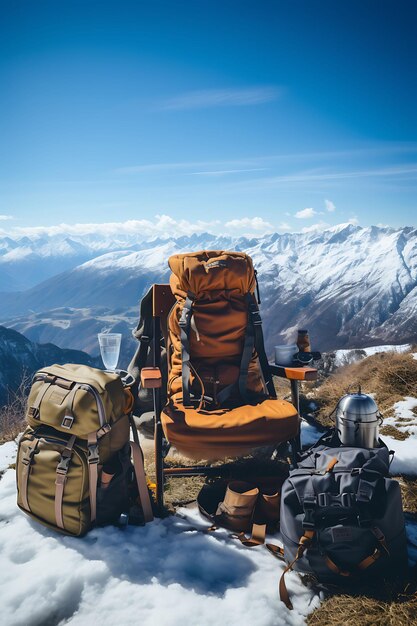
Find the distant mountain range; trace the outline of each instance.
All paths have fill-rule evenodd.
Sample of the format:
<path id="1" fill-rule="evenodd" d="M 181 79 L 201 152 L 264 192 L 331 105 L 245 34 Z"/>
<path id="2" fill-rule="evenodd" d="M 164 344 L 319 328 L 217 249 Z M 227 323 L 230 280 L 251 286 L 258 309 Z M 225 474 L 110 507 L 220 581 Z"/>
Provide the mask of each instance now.
<path id="1" fill-rule="evenodd" d="M 324 230 L 290 234 L 274 234 L 252 239 L 224 237 L 206 234 L 177 238 L 137 241 L 132 237 L 104 238 L 100 235 L 84 237 L 43 236 L 43 240 L 0 238 L 0 254 L 0 265 L 13 280 L 13 288 L 20 282 L 16 277 L 30 258 L 32 283 L 38 269 L 39 283 L 19 292 L 6 287 L 5 275 L 0 302 L 0 322 L 21 332 L 35 341 L 52 341 L 63 347 L 72 347 L 98 354 L 96 335 L 101 330 L 119 330 L 125 337 L 121 365 L 125 365 L 135 347 L 129 333 L 136 323 L 140 298 L 153 282 L 167 282 L 169 274 L 167 260 L 171 254 L 202 249 L 233 249 L 245 251 L 252 257 L 259 274 L 266 342 L 270 353 L 274 344 L 293 340 L 299 327 L 310 329 L 314 348 L 324 350 L 368 346 L 383 343 L 412 343 L 417 341 L 417 229 L 410 227 L 399 229 L 376 227 L 367 228 L 346 224 Z M 45 266 L 50 275 L 45 281 Z"/>
<path id="2" fill-rule="evenodd" d="M 42 367 L 55 363 L 79 363 L 97 367 L 97 362 L 84 352 L 60 348 L 52 344 L 40 345 L 32 342 L 14 330 L 0 326 L 0 407 L 6 403 L 13 397 L 13 393 L 18 389 L 24 378 L 30 379 L 34 372 Z"/>

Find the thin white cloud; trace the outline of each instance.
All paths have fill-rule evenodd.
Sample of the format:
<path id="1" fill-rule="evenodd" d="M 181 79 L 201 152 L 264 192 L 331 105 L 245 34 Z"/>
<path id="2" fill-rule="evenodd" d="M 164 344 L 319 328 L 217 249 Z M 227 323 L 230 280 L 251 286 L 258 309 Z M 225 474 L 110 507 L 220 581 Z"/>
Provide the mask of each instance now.
<path id="1" fill-rule="evenodd" d="M 294 182 L 300 183 L 307 182 L 319 182 L 332 180 L 356 178 L 387 176 L 400 176 L 406 174 L 417 174 L 417 164 L 394 167 L 384 167 L 379 169 L 351 171 L 307 173 L 298 173 L 262 179 L 265 183 L 269 183 L 273 185 L 277 183 Z"/>
<path id="2" fill-rule="evenodd" d="M 323 221 L 320 222 L 307 227 L 302 228 L 302 233 L 306 233 L 313 232 L 317 230 L 325 230 L 332 227 L 331 226 L 330 224 Z"/>
<path id="3" fill-rule="evenodd" d="M 171 171 L 176 172 L 182 170 L 194 170 L 198 168 L 202 172 L 191 172 L 192 174 L 197 173 L 206 173 L 206 167 L 208 171 L 218 171 L 214 168 L 230 172 L 235 171 L 242 171 L 242 166 L 246 166 L 246 169 L 264 170 L 269 168 L 259 167 L 261 161 L 267 157 L 256 157 L 253 159 L 241 159 L 231 160 L 209 161 L 179 162 L 160 163 L 142 164 L 117 168 L 112 172 L 119 174 L 151 173 L 156 172 Z"/>
<path id="4" fill-rule="evenodd" d="M 316 215 L 316 211 L 312 208 L 306 208 L 304 209 L 299 211 L 295 213 L 295 217 L 298 219 L 309 219 L 313 217 Z"/>
<path id="5" fill-rule="evenodd" d="M 214 176 L 223 176 L 233 174 L 237 174 L 250 172 L 265 171 L 268 169 L 266 168 L 244 168 L 246 169 L 241 169 L 219 170 L 212 170 L 193 172 L 189 173 L 189 175 Z"/>
<path id="6" fill-rule="evenodd" d="M 6 221 L 16 219 L 13 216 L 9 215 L 0 214 L 0 221 Z"/>
<path id="7" fill-rule="evenodd" d="M 246 217 L 225 222 L 215 219 L 206 221 L 202 220 L 191 221 L 183 219 L 177 220 L 167 215 L 157 215 L 152 219 L 129 220 L 122 222 L 61 224 L 50 226 L 15 227 L 7 231 L 0 229 L 0 235 L 8 235 L 19 238 L 25 236 L 32 238 L 37 238 L 45 236 L 68 236 L 77 237 L 90 236 L 105 237 L 112 236 L 116 238 L 128 236 L 140 241 L 156 237 L 166 238 L 207 232 L 216 235 L 222 234 L 233 236 L 257 236 L 277 230 L 285 230 L 282 225 L 276 226 L 260 217 Z"/>
<path id="8" fill-rule="evenodd" d="M 162 103 L 160 108 L 164 110 L 188 110 L 206 108 L 232 106 L 249 106 L 267 103 L 276 100 L 282 93 L 282 89 L 272 86 L 261 86 L 260 87 L 236 88 L 207 89 L 187 92 L 171 98 Z"/>
<path id="9" fill-rule="evenodd" d="M 327 211 L 330 212 L 334 212 L 336 208 L 335 204 L 331 201 L 327 199 L 325 199 L 325 206 Z"/>
<path id="10" fill-rule="evenodd" d="M 246 235 L 250 234 L 255 233 L 259 235 L 275 231 L 275 226 L 260 217 L 255 217 L 253 218 L 243 218 L 231 220 L 224 224 L 226 230 L 233 234 L 241 233 L 242 232 Z"/>
<path id="11" fill-rule="evenodd" d="M 114 169 L 112 173 L 121 174 L 148 173 L 165 171 L 190 170 L 208 170 L 213 171 L 219 169 L 230 170 L 240 168 L 264 168 L 269 170 L 273 168 L 274 163 L 300 161 L 311 162 L 326 159 L 331 159 L 330 165 L 334 165 L 337 159 L 347 156 L 358 156 L 366 154 L 398 152 L 402 151 L 417 152 L 417 143 L 406 147 L 386 145 L 384 144 L 377 148 L 361 149 L 346 151 L 279 154 L 271 155 L 257 155 L 253 157 L 224 160 L 173 162 L 139 164 L 120 167 Z M 359 176 L 399 175 L 417 173 L 417 163 L 400 166 L 386 166 L 379 169 L 369 170 L 330 172 L 322 171 L 301 171 L 286 175 L 282 175 L 268 179 L 271 182 L 301 182 L 313 180 L 325 180 L 335 178 L 347 178 Z"/>

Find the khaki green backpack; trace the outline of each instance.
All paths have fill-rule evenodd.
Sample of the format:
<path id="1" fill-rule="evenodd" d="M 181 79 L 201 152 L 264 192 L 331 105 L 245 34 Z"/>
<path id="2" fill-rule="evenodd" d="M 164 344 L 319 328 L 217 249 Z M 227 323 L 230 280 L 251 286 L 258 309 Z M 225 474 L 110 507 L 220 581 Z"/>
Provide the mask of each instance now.
<path id="1" fill-rule="evenodd" d="M 139 445 L 136 428 L 132 428 L 135 442 L 130 442 L 130 425 L 133 397 L 129 387 L 125 387 L 119 375 L 86 366 L 69 364 L 47 366 L 35 374 L 28 400 L 27 417 L 28 426 L 19 443 L 16 466 L 18 498 L 17 503 L 22 510 L 43 524 L 70 535 L 84 535 L 93 524 L 115 523 L 122 513 L 127 513 L 133 499 L 139 499 L 144 523 L 150 521 L 153 517 L 143 464 L 143 456 Z M 108 485 L 101 482 L 104 463 L 117 469 Z M 133 466 L 136 480 L 136 487 L 133 480 Z M 132 467 L 131 454 L 135 463 Z"/>

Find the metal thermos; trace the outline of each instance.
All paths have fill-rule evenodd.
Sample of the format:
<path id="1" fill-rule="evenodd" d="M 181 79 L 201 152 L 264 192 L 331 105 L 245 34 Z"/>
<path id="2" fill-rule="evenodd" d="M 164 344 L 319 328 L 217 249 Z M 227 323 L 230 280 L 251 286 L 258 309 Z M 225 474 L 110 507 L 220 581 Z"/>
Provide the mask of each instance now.
<path id="1" fill-rule="evenodd" d="M 378 447 L 379 427 L 382 421 L 382 417 L 377 405 L 371 396 L 364 394 L 359 390 L 358 393 L 347 394 L 340 399 L 336 409 L 336 426 L 342 445 L 366 448 L 373 448 Z"/>

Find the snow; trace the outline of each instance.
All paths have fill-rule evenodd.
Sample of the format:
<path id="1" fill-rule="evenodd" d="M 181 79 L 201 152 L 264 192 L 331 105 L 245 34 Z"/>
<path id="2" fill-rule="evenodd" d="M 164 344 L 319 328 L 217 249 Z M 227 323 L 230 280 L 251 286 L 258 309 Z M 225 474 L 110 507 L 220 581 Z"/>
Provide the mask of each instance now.
<path id="1" fill-rule="evenodd" d="M 229 537 L 225 529 L 206 534 L 194 529 L 204 529 L 209 525 L 195 510 L 181 509 L 178 515 L 156 520 L 144 527 L 128 527 L 125 531 L 112 527 L 92 530 L 85 538 L 65 537 L 32 521 L 16 507 L 15 470 L 8 469 L 0 481 L 0 578 L 2 622 L 8 626 L 31 626 L 47 624 L 82 626 L 93 623 L 108 626 L 116 624 L 152 626 L 159 624 L 166 626 L 218 626 L 219 621 L 230 626 L 300 626 L 305 623 L 305 618 L 319 603 L 319 597 L 302 584 L 297 574 L 289 573 L 287 583 L 294 602 L 294 611 L 288 611 L 278 598 L 278 581 L 284 566 L 263 547 L 248 549 Z M 1 467 L 6 467 L 14 458 L 16 447 L 14 443 L 0 446 Z"/>
<path id="2" fill-rule="evenodd" d="M 381 438 L 390 450 L 395 452 L 394 458 L 389 469 L 393 475 L 404 474 L 417 476 L 417 448 L 416 437 L 410 437 L 403 441 L 392 438 L 394 437 L 383 435 Z"/>
<path id="3" fill-rule="evenodd" d="M 335 359 L 334 364 L 338 367 L 363 358 L 379 353 L 389 352 L 402 353 L 409 351 L 411 347 L 411 344 L 402 344 L 400 345 L 383 345 L 352 349 L 340 349 L 335 352 Z M 358 354 L 358 350 L 359 350 L 365 354 Z"/>
<path id="4" fill-rule="evenodd" d="M 16 458 L 17 446 L 15 441 L 11 441 L 0 445 L 0 473 L 8 469 L 9 465 L 14 463 Z"/>
<path id="5" fill-rule="evenodd" d="M 394 404 L 394 417 L 385 418 L 383 424 L 393 426 L 400 431 L 409 433 L 409 437 L 402 441 L 386 435 L 381 436 L 382 439 L 389 448 L 395 451 L 394 459 L 391 465 L 391 474 L 398 474 L 403 473 L 411 475 L 417 475 L 417 415 L 411 410 L 417 408 L 417 398 L 407 396 L 405 399 Z"/>
<path id="6" fill-rule="evenodd" d="M 37 524 L 20 511 L 16 505 L 15 471 L 8 466 L 15 461 L 16 441 L 0 445 L 0 502 L 0 598 L 2 609 L 2 623 L 8 626 L 40 626 L 46 624 L 81 626 L 99 622 L 100 626 L 111 626 L 115 624 L 153 626 L 218 626 L 219 622 L 232 626 L 297 626 L 305 625 L 307 615 L 319 605 L 321 598 L 303 584 L 296 573 L 288 573 L 286 580 L 295 609 L 290 612 L 278 599 L 278 582 L 284 566 L 263 547 L 245 548 L 223 529 L 210 533 L 201 532 L 210 525 L 195 509 L 181 508 L 175 516 L 156 520 L 144 527 L 128 527 L 124 530 L 113 527 L 95 529 L 82 538 L 66 537 Z M 414 420 L 409 438 L 405 442 L 383 437 L 388 447 L 396 452 L 390 473 L 417 474 L 417 418 L 411 410 L 417 405 L 417 398 L 408 397 L 395 405 L 395 418 L 387 418 L 386 423 L 400 418 Z M 417 563 L 417 524 L 407 520 L 410 564 Z M 311 444 L 322 434 L 310 424 L 302 423 L 302 441 L 304 445 Z M 280 543 L 278 535 L 270 538 L 271 542 Z"/>

